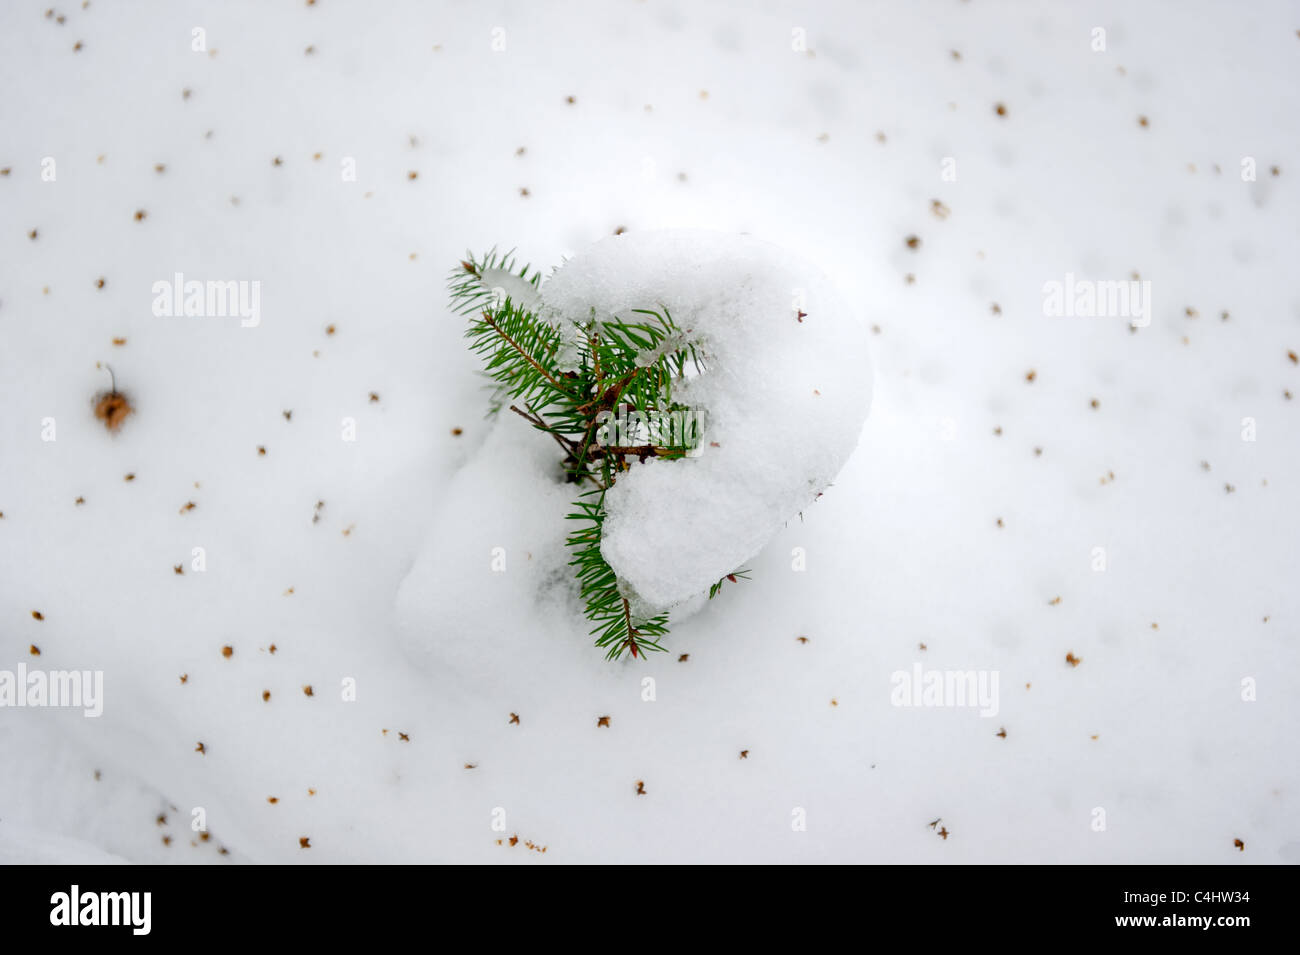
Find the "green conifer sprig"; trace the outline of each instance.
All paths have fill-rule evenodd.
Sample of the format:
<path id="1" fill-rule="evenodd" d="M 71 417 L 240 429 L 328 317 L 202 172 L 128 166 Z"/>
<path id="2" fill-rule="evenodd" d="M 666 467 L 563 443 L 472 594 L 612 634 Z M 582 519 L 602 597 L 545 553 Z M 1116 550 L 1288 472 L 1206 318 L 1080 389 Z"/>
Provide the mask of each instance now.
<path id="1" fill-rule="evenodd" d="M 687 330 L 679 329 L 666 308 L 633 310 L 641 321 L 594 315 L 579 321 L 550 321 L 531 305 L 497 295 L 487 278 L 497 269 L 537 287 L 541 276 L 527 265 L 516 271 L 513 253 L 500 254 L 494 249 L 478 259 L 471 254 L 449 276 L 452 311 L 471 316 L 465 335 L 494 386 L 490 415 L 505 407 L 552 437 L 562 451 L 567 480 L 584 487 L 567 518 L 578 523 L 566 540 L 596 645 L 613 661 L 629 651 L 634 658 L 665 649 L 658 640 L 668 633 L 668 614 L 636 614 L 617 576 L 601 554 L 606 492 L 628 468 L 651 457 L 678 459 L 694 451 L 702 426 L 689 406 L 673 399 L 674 382 L 705 368 L 706 359 Z M 616 420 L 618 440 L 610 443 L 610 425 Z M 721 581 L 710 589 L 711 599 L 721 587 Z M 637 424 L 625 428 L 629 415 Z"/>

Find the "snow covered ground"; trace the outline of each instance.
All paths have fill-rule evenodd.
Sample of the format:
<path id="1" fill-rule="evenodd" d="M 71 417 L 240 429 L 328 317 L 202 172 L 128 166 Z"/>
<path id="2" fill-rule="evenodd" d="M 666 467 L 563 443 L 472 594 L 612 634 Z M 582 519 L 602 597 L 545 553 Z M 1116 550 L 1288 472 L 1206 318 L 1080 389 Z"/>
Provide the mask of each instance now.
<path id="1" fill-rule="evenodd" d="M 1300 767 L 1297 760 L 1300 496 L 1300 202 L 1300 6 L 1295 3 L 684 3 L 67 2 L 11 0 L 0 11 L 0 668 L 103 672 L 102 716 L 68 708 L 0 706 L 0 860 L 183 862 L 1300 862 Z M 563 542 L 553 486 L 538 486 L 523 465 L 547 449 L 526 427 L 492 433 L 477 368 L 446 305 L 444 276 L 468 248 L 509 247 L 545 270 L 613 232 L 685 226 L 754 234 L 820 264 L 871 331 L 874 403 L 856 453 L 823 498 L 767 545 L 745 580 L 672 629 L 668 655 L 606 664 L 559 587 L 528 568 Z M 154 284 L 182 281 L 260 283 L 245 318 L 156 316 Z M 1050 285 L 1135 281 L 1146 314 L 1054 315 Z M 982 680 L 986 706 L 899 705 L 916 669 Z M 399 589 L 431 547 L 462 582 L 441 604 L 399 614 Z M 92 412 L 109 378 L 105 362 L 135 409 L 115 435 Z"/>

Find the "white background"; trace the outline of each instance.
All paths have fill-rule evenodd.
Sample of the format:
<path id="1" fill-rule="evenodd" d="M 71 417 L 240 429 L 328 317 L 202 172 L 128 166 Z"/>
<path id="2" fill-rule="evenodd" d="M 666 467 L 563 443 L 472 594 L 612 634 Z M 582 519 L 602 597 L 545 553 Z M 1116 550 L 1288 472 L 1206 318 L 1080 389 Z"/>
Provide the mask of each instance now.
<path id="1" fill-rule="evenodd" d="M 0 668 L 103 669 L 105 714 L 0 708 L 0 858 L 193 862 L 469 861 L 1300 862 L 1296 753 L 1300 397 L 1300 296 L 1296 292 L 1300 10 L 1295 3 L 526 3 L 63 3 L 14 1 L 0 7 L 0 217 Z M 418 668 L 396 636 L 395 595 L 485 433 L 481 384 L 445 303 L 444 276 L 468 248 L 507 247 L 545 268 L 617 229 L 692 226 L 757 234 L 819 262 L 871 326 L 876 400 L 856 455 L 828 493 L 750 564 L 755 573 L 671 633 L 670 656 L 606 665 L 574 616 L 496 618 L 492 608 L 522 575 L 491 575 L 490 547 L 516 545 L 460 526 L 444 542 L 484 575 L 447 613 Z M 1000 713 L 892 707 L 890 675 L 914 665 L 999 672 Z M 151 286 L 174 275 L 262 282 L 262 322 L 153 316 Z M 1151 281 L 1153 321 L 1135 334 L 1124 319 L 1044 316 L 1045 281 L 1127 279 Z M 108 377 L 95 363 L 110 362 L 137 413 L 113 436 L 90 413 Z M 527 497 L 501 501 L 497 523 L 528 512 Z M 208 570 L 173 573 L 202 545 Z M 193 807 L 206 810 L 209 841 L 189 829 Z M 341 418 L 357 419 L 358 441 L 340 441 Z M 807 551 L 807 571 L 790 571 L 791 548 Z M 656 678 L 656 702 L 642 701 L 642 677 Z"/>

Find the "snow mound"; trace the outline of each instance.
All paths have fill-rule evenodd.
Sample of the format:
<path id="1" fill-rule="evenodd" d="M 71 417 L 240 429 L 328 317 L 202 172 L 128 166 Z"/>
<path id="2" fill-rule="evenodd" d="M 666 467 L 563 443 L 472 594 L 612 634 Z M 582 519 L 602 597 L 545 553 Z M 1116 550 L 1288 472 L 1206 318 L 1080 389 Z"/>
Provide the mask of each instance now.
<path id="1" fill-rule="evenodd" d="M 542 313 L 554 321 L 587 319 L 592 315 L 632 318 L 631 309 L 666 310 L 704 358 L 705 371 L 686 380 L 673 396 L 700 412 L 704 427 L 698 456 L 675 460 L 648 460 L 621 476 L 607 495 L 602 553 L 647 612 L 670 609 L 699 594 L 755 556 L 776 531 L 819 496 L 855 449 L 870 403 L 872 380 L 866 329 L 819 271 L 771 244 L 746 236 L 677 230 L 613 235 L 565 263 L 541 289 Z"/>

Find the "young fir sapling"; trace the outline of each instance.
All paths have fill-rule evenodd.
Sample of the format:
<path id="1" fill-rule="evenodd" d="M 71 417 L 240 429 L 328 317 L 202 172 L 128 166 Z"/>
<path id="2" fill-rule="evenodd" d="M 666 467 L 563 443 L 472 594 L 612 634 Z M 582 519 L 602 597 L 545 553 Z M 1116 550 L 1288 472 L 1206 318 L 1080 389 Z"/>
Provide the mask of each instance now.
<path id="1" fill-rule="evenodd" d="M 585 319 L 556 321 L 541 315 L 536 294 L 542 273 L 515 265 L 512 255 L 493 250 L 481 257 L 470 256 L 451 272 L 448 283 L 453 311 L 471 318 L 466 334 L 470 349 L 482 358 L 493 387 L 489 416 L 507 409 L 556 441 L 567 480 L 576 486 L 577 499 L 567 517 L 578 525 L 566 538 L 596 644 L 612 661 L 628 651 L 635 658 L 665 649 L 658 640 L 668 633 L 668 613 L 638 615 L 601 551 L 606 493 L 624 472 L 651 458 L 675 460 L 698 452 L 699 421 L 693 408 L 674 400 L 674 383 L 705 369 L 705 356 L 665 307 L 630 310 L 639 320 L 590 313 Z M 710 599 L 719 592 L 724 580 L 748 579 L 744 570 L 726 576 L 710 588 Z M 628 412 L 637 424 L 627 427 Z"/>

